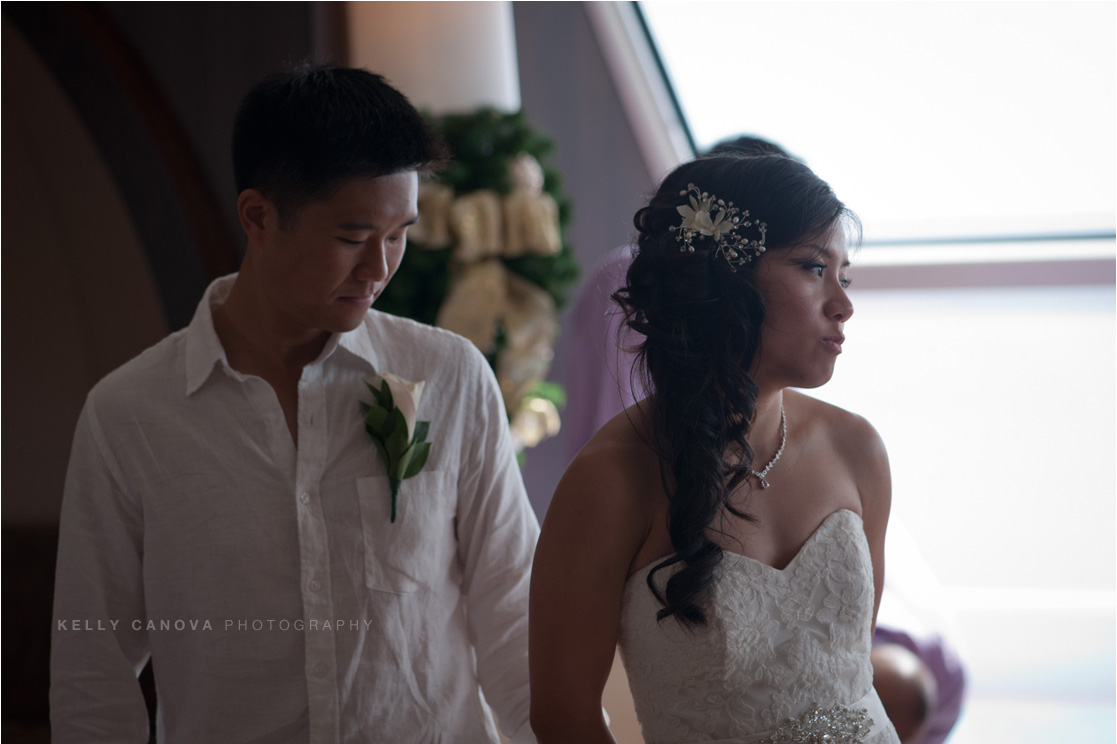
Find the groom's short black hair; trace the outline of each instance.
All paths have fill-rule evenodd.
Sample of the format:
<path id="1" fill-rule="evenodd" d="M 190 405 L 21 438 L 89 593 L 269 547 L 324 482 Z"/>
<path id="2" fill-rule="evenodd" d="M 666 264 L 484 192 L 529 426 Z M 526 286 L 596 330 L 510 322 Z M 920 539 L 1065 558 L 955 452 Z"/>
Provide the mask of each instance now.
<path id="1" fill-rule="evenodd" d="M 358 176 L 375 177 L 408 170 L 426 170 L 449 158 L 444 142 L 402 93 L 389 85 L 382 77 L 362 69 L 304 64 L 289 71 L 269 76 L 250 90 L 239 106 L 234 127 L 232 151 L 237 193 L 255 187 L 274 201 L 282 217 L 289 218 L 304 204 L 327 197 L 342 181 Z"/>

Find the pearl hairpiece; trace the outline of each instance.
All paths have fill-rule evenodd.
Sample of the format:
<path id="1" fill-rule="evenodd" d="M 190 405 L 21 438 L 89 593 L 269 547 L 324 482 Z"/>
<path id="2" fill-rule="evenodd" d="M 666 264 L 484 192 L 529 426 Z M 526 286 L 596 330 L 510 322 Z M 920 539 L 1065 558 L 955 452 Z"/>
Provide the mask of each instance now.
<path id="1" fill-rule="evenodd" d="M 688 197 L 688 203 L 678 206 L 677 210 L 683 219 L 680 225 L 669 227 L 670 231 L 677 232 L 676 238 L 682 245 L 679 251 L 694 253 L 694 238 L 701 236 L 711 237 L 715 244 L 715 254 L 723 256 L 732 272 L 765 252 L 766 223 L 750 218 L 749 210 L 742 211 L 731 203 L 699 190 L 694 184 L 688 184 L 688 189 L 679 192 L 681 196 Z M 738 231 L 753 227 L 759 234 L 759 239 L 750 239 Z"/>

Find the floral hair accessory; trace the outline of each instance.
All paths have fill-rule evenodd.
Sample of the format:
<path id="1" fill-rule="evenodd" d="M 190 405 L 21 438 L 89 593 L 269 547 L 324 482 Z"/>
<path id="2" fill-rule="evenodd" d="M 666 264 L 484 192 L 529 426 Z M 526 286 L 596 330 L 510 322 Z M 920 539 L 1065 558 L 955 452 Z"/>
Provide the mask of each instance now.
<path id="1" fill-rule="evenodd" d="M 381 384 L 379 388 L 366 382 L 375 400 L 371 403 L 360 402 L 365 416 L 365 426 L 387 468 L 391 490 L 391 506 L 390 521 L 394 523 L 397 511 L 397 498 L 402 481 L 419 473 L 428 459 L 431 445 L 426 439 L 429 429 L 429 421 L 417 421 L 417 412 L 425 382 L 411 382 L 386 372 L 381 375 Z"/>
<path id="2" fill-rule="evenodd" d="M 715 254 L 723 257 L 733 272 L 765 252 L 766 223 L 750 218 L 749 210 L 742 211 L 731 203 L 699 190 L 694 184 L 688 184 L 688 189 L 679 192 L 681 196 L 688 197 L 688 203 L 678 206 L 677 210 L 683 219 L 680 225 L 669 227 L 671 231 L 676 232 L 676 240 L 682 244 L 680 251 L 694 253 L 694 239 L 704 236 L 713 239 L 715 247 Z M 749 228 L 760 237 L 748 237 L 744 231 Z"/>

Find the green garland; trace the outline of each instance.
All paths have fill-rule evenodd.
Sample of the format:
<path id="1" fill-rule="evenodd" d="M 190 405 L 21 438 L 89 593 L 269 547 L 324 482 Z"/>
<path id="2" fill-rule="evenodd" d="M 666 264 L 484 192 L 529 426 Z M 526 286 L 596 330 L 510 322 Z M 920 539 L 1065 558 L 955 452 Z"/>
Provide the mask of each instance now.
<path id="1" fill-rule="evenodd" d="M 554 141 L 530 126 L 523 112 L 504 113 L 492 108 L 482 108 L 472 113 L 428 118 L 450 146 L 455 159 L 434 177 L 460 195 L 481 189 L 491 189 L 503 195 L 511 193 L 512 185 L 508 165 L 517 154 L 528 153 L 539 162 L 544 174 L 544 191 L 554 199 L 558 207 L 562 250 L 554 256 L 527 255 L 501 259 L 510 271 L 534 283 L 550 295 L 559 309 L 565 304 L 570 290 L 578 278 L 579 270 L 566 236 L 571 217 L 570 201 L 562 191 L 559 173 L 545 162 L 554 150 Z M 398 271 L 375 304 L 379 310 L 433 324 L 450 287 L 450 248 L 430 249 L 414 244 L 406 253 Z"/>

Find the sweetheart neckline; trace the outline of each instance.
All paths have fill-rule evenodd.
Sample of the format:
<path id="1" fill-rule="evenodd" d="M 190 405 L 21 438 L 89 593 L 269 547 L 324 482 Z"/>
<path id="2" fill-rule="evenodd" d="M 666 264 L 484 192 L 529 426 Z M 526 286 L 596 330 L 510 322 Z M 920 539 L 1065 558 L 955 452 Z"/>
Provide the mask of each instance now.
<path id="1" fill-rule="evenodd" d="M 847 513 L 855 517 L 858 521 L 862 521 L 862 517 L 850 508 L 841 508 L 828 514 L 803 543 L 795 554 L 782 569 L 763 562 L 757 559 L 723 548 L 723 554 L 745 562 L 755 564 L 763 570 L 768 570 L 780 574 L 785 574 L 795 564 L 806 549 L 831 521 L 840 514 Z M 677 554 L 672 552 L 654 560 L 635 571 L 626 580 L 626 585 L 640 574 L 647 572 L 656 565 Z"/>

